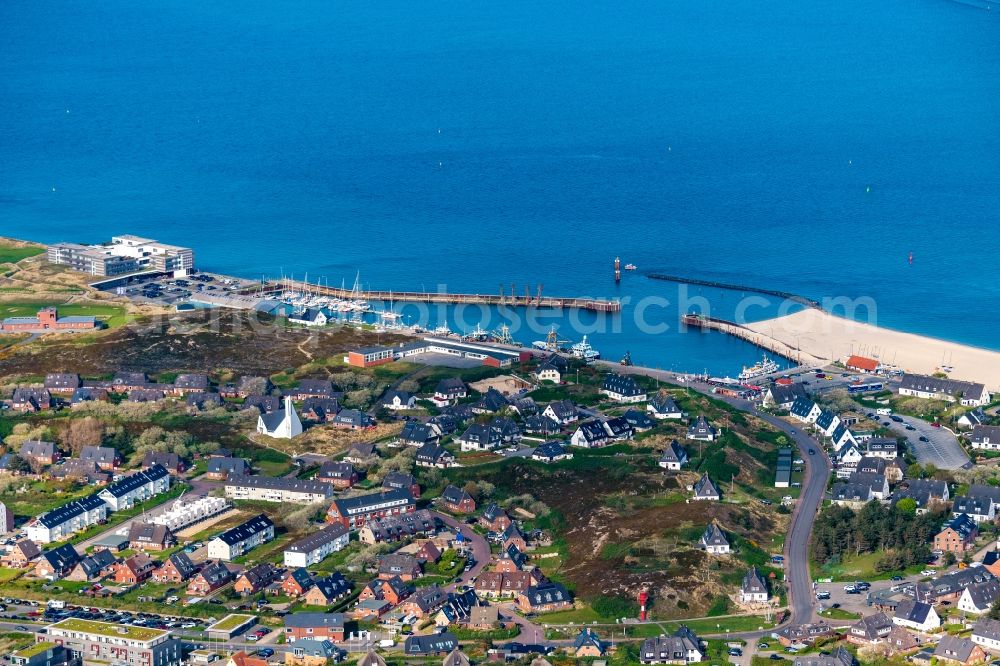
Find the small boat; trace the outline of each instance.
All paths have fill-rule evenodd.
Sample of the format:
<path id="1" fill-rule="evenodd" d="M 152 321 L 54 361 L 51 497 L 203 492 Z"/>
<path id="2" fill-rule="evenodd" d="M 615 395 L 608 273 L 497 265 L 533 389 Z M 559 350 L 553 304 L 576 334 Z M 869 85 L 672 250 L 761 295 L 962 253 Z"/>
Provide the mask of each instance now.
<path id="1" fill-rule="evenodd" d="M 453 335 L 452 331 L 448 327 L 447 325 L 441 325 L 434 328 L 432 332 L 436 335 L 441 336 L 449 336 Z"/>
<path id="2" fill-rule="evenodd" d="M 591 346 L 587 341 L 587 337 L 585 334 L 581 342 L 572 345 L 570 351 L 574 357 L 583 359 L 585 362 L 589 363 L 600 358 L 600 353 Z"/>
<path id="3" fill-rule="evenodd" d="M 629 271 L 633 271 L 637 270 L 637 268 L 635 264 L 629 263 L 624 266 L 624 269 Z"/>

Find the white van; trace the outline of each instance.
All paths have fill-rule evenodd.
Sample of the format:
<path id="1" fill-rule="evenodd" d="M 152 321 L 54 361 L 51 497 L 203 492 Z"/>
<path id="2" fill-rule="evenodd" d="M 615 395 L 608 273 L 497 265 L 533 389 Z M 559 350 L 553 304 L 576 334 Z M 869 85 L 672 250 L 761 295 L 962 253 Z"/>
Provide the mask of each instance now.
<path id="1" fill-rule="evenodd" d="M 878 408 L 875 412 L 879 415 L 885 415 L 887 416 L 892 414 L 892 409 L 890 408 Z"/>

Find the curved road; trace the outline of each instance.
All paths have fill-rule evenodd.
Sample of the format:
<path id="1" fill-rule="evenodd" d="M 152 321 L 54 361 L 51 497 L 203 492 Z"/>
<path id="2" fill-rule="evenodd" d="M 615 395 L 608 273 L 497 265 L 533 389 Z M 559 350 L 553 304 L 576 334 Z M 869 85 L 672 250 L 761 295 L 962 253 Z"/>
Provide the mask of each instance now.
<path id="1" fill-rule="evenodd" d="M 791 525 L 784 544 L 785 569 L 791 613 L 790 622 L 798 624 L 811 622 L 814 618 L 815 602 L 809 568 L 809 546 L 813 525 L 824 495 L 832 468 L 824 446 L 799 427 L 772 415 L 758 411 L 757 405 L 744 399 L 712 394 L 713 386 L 699 382 L 687 382 L 686 385 L 754 415 L 786 433 L 795 444 L 805 464 L 805 473 L 800 496 L 793 511 Z M 615 372 L 644 375 L 675 383 L 676 373 L 632 366 L 627 367 L 613 366 Z M 761 635 L 761 632 L 749 632 L 741 637 L 752 638 Z M 814 451 L 812 455 L 808 453 L 810 449 Z"/>

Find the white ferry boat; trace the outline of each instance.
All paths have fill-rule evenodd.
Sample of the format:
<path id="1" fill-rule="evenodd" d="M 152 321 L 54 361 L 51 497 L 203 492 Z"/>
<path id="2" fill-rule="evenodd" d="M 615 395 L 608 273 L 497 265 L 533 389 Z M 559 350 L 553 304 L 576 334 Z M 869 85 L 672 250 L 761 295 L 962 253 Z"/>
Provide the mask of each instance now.
<path id="1" fill-rule="evenodd" d="M 587 341 L 587 337 L 585 334 L 581 342 L 572 345 L 570 349 L 573 356 L 584 360 L 585 362 L 589 363 L 600 358 L 600 353 L 591 346 Z"/>
<path id="2" fill-rule="evenodd" d="M 778 364 L 764 355 L 762 360 L 751 366 L 744 366 L 742 371 L 737 378 L 741 381 L 748 381 L 778 371 L 780 368 Z"/>

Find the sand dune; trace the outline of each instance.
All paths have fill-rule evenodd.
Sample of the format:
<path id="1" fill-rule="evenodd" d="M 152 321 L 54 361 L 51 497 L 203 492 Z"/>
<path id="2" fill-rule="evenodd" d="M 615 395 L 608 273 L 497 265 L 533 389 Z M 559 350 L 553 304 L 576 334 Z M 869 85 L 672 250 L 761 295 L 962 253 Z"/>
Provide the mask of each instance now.
<path id="1" fill-rule="evenodd" d="M 872 357 L 910 372 L 929 374 L 939 370 L 942 364 L 954 368 L 949 374 L 952 378 L 984 383 L 990 390 L 1000 390 L 1000 352 L 993 351 L 852 321 L 813 309 L 808 309 L 793 314 L 746 325 L 747 328 L 764 337 L 769 337 L 785 345 L 816 357 L 831 360 L 844 360 L 852 353 Z"/>

